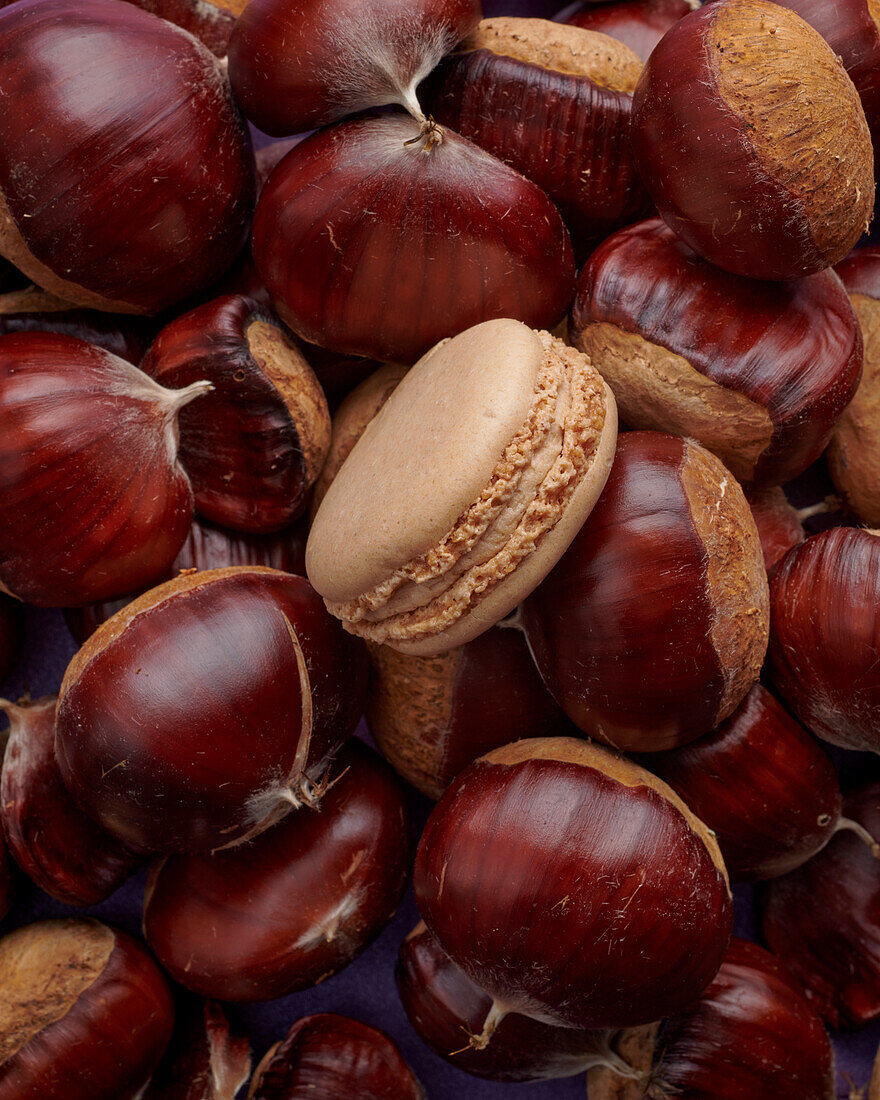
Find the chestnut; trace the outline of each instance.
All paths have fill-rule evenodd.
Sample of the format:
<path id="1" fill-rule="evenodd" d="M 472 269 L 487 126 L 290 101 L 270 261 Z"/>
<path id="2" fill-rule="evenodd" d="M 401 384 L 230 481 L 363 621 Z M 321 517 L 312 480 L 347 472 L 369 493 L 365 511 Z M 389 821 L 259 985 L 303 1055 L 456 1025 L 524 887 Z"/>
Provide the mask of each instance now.
<path id="1" fill-rule="evenodd" d="M 784 491 L 779 485 L 759 488 L 746 489 L 746 498 L 753 516 L 761 543 L 766 570 L 769 578 L 778 564 L 790 548 L 807 538 L 801 515 L 789 502 Z"/>
<path id="2" fill-rule="evenodd" d="M 793 872 L 770 883 L 764 895 L 763 930 L 766 941 L 797 988 L 803 989 L 814 1008 L 832 1029 L 857 1028 L 880 1017 L 880 927 L 876 918 L 880 903 L 880 863 L 874 850 L 857 834 L 841 830 L 821 853 Z M 843 812 L 875 838 L 880 838 L 880 784 L 871 783 L 845 795 Z"/>
<path id="3" fill-rule="evenodd" d="M 767 285 L 718 269 L 693 252 L 662 221 L 654 219 L 619 231 L 596 250 L 580 274 L 569 330 L 569 340 L 586 353 L 614 391 L 622 418 L 631 428 L 663 430 L 695 439 L 717 455 L 742 483 L 776 484 L 795 478 L 823 453 L 836 420 L 858 389 L 864 347 L 859 325 L 843 286 L 831 270 L 807 278 Z"/>
<path id="4" fill-rule="evenodd" d="M 795 1097 L 799 1100 L 833 1100 L 837 1096 L 833 1049 L 828 1035 L 809 1003 L 789 985 L 776 959 L 756 944 L 734 938 L 719 972 L 698 1001 L 681 1013 L 644 1032 L 621 1049 L 631 1056 L 637 1081 L 620 1076 L 612 1067 L 596 1067 L 587 1076 L 587 1100 L 640 1100 L 645 1096 L 681 1096 L 693 1100 L 775 1100 Z"/>
<path id="5" fill-rule="evenodd" d="M 880 537 L 871 531 L 836 527 L 813 536 L 791 550 L 778 566 L 771 584 L 771 631 L 769 653 L 769 669 L 772 682 L 797 717 L 816 735 L 844 748 L 880 752 L 880 621 L 875 611 L 880 597 Z"/>
<path id="6" fill-rule="evenodd" d="M 0 81 L 8 101 L 17 105 L 0 119 L 0 194 L 2 201 L 0 252 L 41 287 L 70 302 L 115 313 L 157 313 L 207 286 L 235 260 L 247 238 L 255 191 L 254 161 L 247 130 L 238 112 L 219 61 L 191 35 L 139 8 L 113 0 L 24 0 L 16 9 L 0 11 Z"/>
<path id="7" fill-rule="evenodd" d="M 0 706 L 9 718 L 9 735 L 0 776 L 0 824 L 15 861 L 41 890 L 70 906 L 95 905 L 109 896 L 142 865 L 144 857 L 109 835 L 79 809 L 64 786 L 54 754 L 55 695 L 27 704 L 0 700 Z"/>
<path id="8" fill-rule="evenodd" d="M 339 0 L 331 5 L 319 0 L 302 0 L 293 8 L 287 0 L 251 0 L 232 32 L 229 47 L 229 73 L 235 95 L 251 122 L 268 134 L 280 136 L 311 130 L 368 108 L 400 103 L 420 121 L 425 121 L 414 92 L 419 83 L 458 42 L 477 25 L 482 15 L 480 0 L 372 0 L 367 6 L 360 0 Z"/>
<path id="9" fill-rule="evenodd" d="M 730 0 L 701 7 L 676 23 L 649 56 L 634 95 L 632 132 L 636 162 L 646 186 L 662 217 L 691 248 L 715 265 L 740 275 L 769 280 L 793 279 L 819 271 L 842 259 L 869 224 L 874 201 L 873 157 L 870 132 L 858 94 L 835 53 L 814 29 L 792 12 L 766 0 Z"/>
<path id="10" fill-rule="evenodd" d="M 667 31 L 681 19 L 699 6 L 700 0 L 622 0 L 612 3 L 597 3 L 593 0 L 576 0 L 554 18 L 578 27 L 610 36 L 627 45 L 642 61 L 646 61 L 657 44 Z"/>
<path id="11" fill-rule="evenodd" d="M 732 901 L 722 859 L 713 835 L 665 784 L 633 763 L 593 744 L 570 738 L 528 739 L 497 749 L 470 765 L 449 787 L 428 820 L 418 848 L 414 878 L 416 899 L 423 919 L 445 952 L 491 998 L 491 1007 L 470 1045 L 485 1046 L 498 1023 L 511 1011 L 548 1023 L 581 1028 L 633 1027 L 681 1010 L 703 990 L 721 966 L 731 930 Z"/>
<path id="12" fill-rule="evenodd" d="M 196 37 L 219 58 L 224 58 L 227 54 L 229 38 L 233 27 L 247 4 L 248 0 L 126 0 L 184 29 Z"/>
<path id="13" fill-rule="evenodd" d="M 483 20 L 451 57 L 444 60 L 418 93 L 430 115 L 513 167 L 542 188 L 560 209 L 579 256 L 585 256 L 599 239 L 642 216 L 652 207 L 635 166 L 630 137 L 631 99 L 643 65 L 628 47 L 605 35 L 546 20 L 504 16 Z"/>
<path id="14" fill-rule="evenodd" d="M 438 799 L 455 776 L 477 757 L 511 741 L 561 732 L 568 723 L 544 686 L 520 630 L 501 624 L 493 627 L 466 644 L 433 657 L 408 656 L 386 646 L 370 646 L 372 672 L 366 712 L 368 726 L 377 745 L 399 774 L 428 797 Z"/>
<path id="15" fill-rule="evenodd" d="M 581 730 L 624 751 L 654 752 L 677 747 L 705 734 L 730 715 L 758 677 L 765 654 L 769 627 L 767 581 L 758 533 L 741 488 L 717 458 L 694 442 L 655 432 L 627 432 L 620 437 L 612 472 L 600 500 L 561 560 L 523 605 L 523 624 L 532 654 L 552 695 Z"/>
<path id="16" fill-rule="evenodd" d="M 231 295 L 211 301 L 174 320 L 159 333 L 140 366 L 161 385 L 176 389 L 206 378 L 214 389 L 202 402 L 183 411 L 179 417 L 180 461 L 192 481 L 196 508 L 203 517 L 236 530 L 271 533 L 286 526 L 304 510 L 308 491 L 322 469 L 330 441 L 330 418 L 325 397 L 310 366 L 271 311 L 243 296 Z"/>
<path id="17" fill-rule="evenodd" d="M 4 989 L 0 1012 L 0 1100 L 133 1100 L 141 1094 L 171 1037 L 174 1017 L 173 1001 L 165 978 L 142 946 L 128 935 L 91 919 L 75 918 L 46 921 L 22 927 L 0 939 L 0 988 Z"/>
<path id="18" fill-rule="evenodd" d="M 845 826 L 841 820 L 841 797 L 835 768 L 823 749 L 762 685 L 756 684 L 733 714 L 713 732 L 681 748 L 645 758 L 641 763 L 670 785 L 715 834 L 731 880 L 769 879 L 787 873 L 805 862 L 826 845 L 835 831 Z"/>
<path id="19" fill-rule="evenodd" d="M 0 337 L 0 588 L 26 602 L 44 606 L 76 605 L 113 598 L 162 578 L 178 550 L 193 518 L 192 487 L 177 460 L 177 418 L 181 408 L 210 389 L 208 382 L 196 382 L 182 390 L 166 390 L 128 362 L 76 338 L 55 333 L 25 332 Z"/>
<path id="20" fill-rule="evenodd" d="M 283 321 L 302 339 L 334 351 L 411 364 L 439 341 L 490 319 L 514 318 L 536 329 L 551 329 L 564 315 L 573 294 L 574 267 L 569 235 L 556 208 L 545 193 L 503 163 L 451 131 L 398 114 L 349 120 L 305 139 L 280 162 L 260 196 L 254 223 L 253 250 L 255 264 Z"/>
<path id="21" fill-rule="evenodd" d="M 251 1048 L 247 1037 L 233 1032 L 221 1005 L 190 996 L 181 996 L 177 998 L 175 1030 L 168 1048 L 144 1095 L 142 1100 L 233 1100 L 249 1079 L 251 1072 Z"/>
<path id="22" fill-rule="evenodd" d="M 95 632 L 69 664 L 60 692 L 56 724 L 56 753 L 64 782 L 82 808 L 103 827 L 130 845 L 151 851 L 205 850 L 240 842 L 264 830 L 294 808 L 316 802 L 335 752 L 353 731 L 363 711 L 368 663 L 363 643 L 346 634 L 305 579 L 261 567 L 234 567 L 184 575 L 156 588 L 126 606 Z"/>
<path id="23" fill-rule="evenodd" d="M 289 1097 L 308 1096 L 309 1100 L 339 1100 L 344 1097 L 360 1100 L 427 1100 L 426 1095 L 392 1039 L 380 1030 L 349 1018 L 329 1013 L 324 1013 L 302 1018 L 293 1025 L 285 1039 L 271 1048 L 257 1069 L 248 1092 L 248 1100 L 282 1100 Z"/>
<path id="24" fill-rule="evenodd" d="M 264 1001 L 313 986 L 349 964 L 382 930 L 398 908 L 407 879 L 411 857 L 409 816 L 403 792 L 387 763 L 356 739 L 341 749 L 334 765 L 338 777 L 328 788 L 315 812 L 289 817 L 248 844 L 218 852 L 171 856 L 153 867 L 144 902 L 144 930 L 148 942 L 166 971 L 179 983 L 200 994 L 225 1001 Z"/>

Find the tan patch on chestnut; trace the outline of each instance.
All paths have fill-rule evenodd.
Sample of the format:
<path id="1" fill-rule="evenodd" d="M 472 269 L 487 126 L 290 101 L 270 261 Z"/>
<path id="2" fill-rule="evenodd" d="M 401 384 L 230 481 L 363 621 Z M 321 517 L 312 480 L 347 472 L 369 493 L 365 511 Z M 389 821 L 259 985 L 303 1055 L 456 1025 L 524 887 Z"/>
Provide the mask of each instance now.
<path id="1" fill-rule="evenodd" d="M 773 423 L 767 411 L 744 395 L 719 385 L 694 368 L 687 359 L 634 333 L 627 332 L 608 322 L 597 322 L 588 325 L 577 337 L 576 344 L 586 353 L 615 393 L 622 420 L 632 429 L 651 429 L 694 438 L 720 458 L 740 481 L 752 481 L 756 463 L 769 444 L 773 433 Z"/>
<path id="2" fill-rule="evenodd" d="M 12 1057 L 45 1028 L 63 1018 L 79 998 L 103 973 L 116 944 L 115 936 L 111 929 L 97 921 L 85 918 L 71 918 L 41 922 L 20 928 L 0 940 L 0 1066 Z"/>
<path id="3" fill-rule="evenodd" d="M 880 301 L 861 294 L 852 294 L 851 299 L 864 337 L 864 358 L 862 379 L 853 400 L 838 420 L 827 453 L 828 466 L 835 486 L 862 522 L 880 527 Z"/>
<path id="4" fill-rule="evenodd" d="M 698 444 L 688 441 L 680 474 L 695 530 L 706 551 L 707 586 L 709 601 L 715 612 L 709 633 L 726 683 L 715 720 L 716 724 L 729 716 L 759 677 L 769 641 L 769 589 L 760 540 L 751 510 L 739 484 L 717 458 Z"/>
<path id="5" fill-rule="evenodd" d="M 39 312 L 47 313 L 52 312 L 64 312 L 78 308 L 74 303 L 55 296 L 37 286 L 32 285 L 25 288 L 0 295 L 0 315 L 8 315 Z"/>
<path id="6" fill-rule="evenodd" d="M 373 669 L 366 712 L 368 726 L 380 750 L 400 775 L 429 797 L 439 799 L 445 787 L 436 778 L 443 761 L 442 732 L 449 728 L 453 698 L 453 692 L 462 650 L 457 648 L 432 657 L 407 656 L 387 647 L 368 643 Z"/>
<path id="7" fill-rule="evenodd" d="M 289 412 L 303 457 L 308 485 L 314 484 L 323 466 L 330 446 L 331 423 L 326 400 L 322 388 L 310 366 L 299 350 L 281 329 L 270 323 L 261 320 L 252 322 L 246 329 L 245 336 L 251 355 L 261 370 L 274 386 Z"/>
<path id="8" fill-rule="evenodd" d="M 719 93 L 734 113 L 744 120 L 749 139 L 766 173 L 802 204 L 816 248 L 830 265 L 844 257 L 870 222 L 874 201 L 873 155 L 871 140 L 862 104 L 841 60 L 814 29 L 792 11 L 761 0 L 737 0 L 720 6 L 708 29 L 706 45 L 716 76 Z"/>
<path id="9" fill-rule="evenodd" d="M 589 78 L 597 84 L 610 90 L 630 94 L 634 91 L 643 67 L 642 61 L 629 47 L 607 35 L 564 24 L 546 20 L 503 16 L 484 20 L 459 48 L 463 52 L 483 49 L 561 73 Z"/>
<path id="10" fill-rule="evenodd" d="M 503 766 L 513 766 L 530 760 L 548 760 L 565 762 L 596 770 L 627 787 L 643 786 L 654 790 L 681 813 L 690 828 L 702 841 L 714 864 L 722 874 L 730 894 L 728 877 L 722 856 L 713 832 L 693 813 L 675 791 L 659 778 L 629 759 L 593 742 L 570 737 L 545 737 L 520 740 L 494 750 L 479 758 L 480 761 Z"/>
<path id="11" fill-rule="evenodd" d="M 649 1075 L 653 1066 L 659 1022 L 641 1028 L 631 1029 L 618 1033 L 611 1041 L 612 1050 L 628 1065 L 641 1074 Z M 611 1066 L 599 1066 L 587 1072 L 587 1100 L 643 1100 L 646 1094 L 644 1081 L 628 1079 L 620 1076 Z"/>

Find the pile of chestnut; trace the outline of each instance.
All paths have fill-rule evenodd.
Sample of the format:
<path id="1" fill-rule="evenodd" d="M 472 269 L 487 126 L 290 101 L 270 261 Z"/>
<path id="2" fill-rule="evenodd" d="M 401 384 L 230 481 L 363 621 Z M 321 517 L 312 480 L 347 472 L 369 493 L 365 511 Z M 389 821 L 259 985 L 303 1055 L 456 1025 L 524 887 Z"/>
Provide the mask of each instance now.
<path id="1" fill-rule="evenodd" d="M 489 1098 L 483 1084 L 585 1076 L 589 1100 L 834 1100 L 840 1086 L 828 1029 L 857 1030 L 880 1018 L 880 775 L 867 753 L 880 754 L 880 247 L 855 247 L 870 226 L 880 125 L 880 27 L 872 0 L 579 0 L 550 21 L 484 11 L 472 0 L 0 0 L 0 676 L 9 682 L 36 618 L 25 606 L 61 609 L 78 646 L 55 695 L 0 699 L 7 720 L 0 782 L 0 1002 L 0 1100 L 440 1100 L 446 1066 L 425 1054 L 417 1077 L 389 1035 L 345 1014 L 303 1014 L 256 1065 L 235 1009 L 313 988 L 355 961 L 393 920 L 411 879 L 421 920 L 399 946 L 394 979 L 413 1032 L 460 1074 L 455 1093 Z M 305 575 L 310 523 L 339 468 L 409 369 L 439 342 L 500 317 L 552 332 L 585 356 L 613 391 L 622 424 L 608 483 L 566 551 L 515 612 L 462 646 L 421 657 L 361 640 L 332 615 Z M 141 939 L 85 914 L 146 868 Z M 762 944 L 733 936 L 735 883 L 758 883 Z M 67 908 L 66 915 L 24 924 L 24 878 Z M 832 502 L 796 511 L 782 486 L 801 497 L 831 476 Z M 435 800 L 419 838 L 414 821 Z"/>

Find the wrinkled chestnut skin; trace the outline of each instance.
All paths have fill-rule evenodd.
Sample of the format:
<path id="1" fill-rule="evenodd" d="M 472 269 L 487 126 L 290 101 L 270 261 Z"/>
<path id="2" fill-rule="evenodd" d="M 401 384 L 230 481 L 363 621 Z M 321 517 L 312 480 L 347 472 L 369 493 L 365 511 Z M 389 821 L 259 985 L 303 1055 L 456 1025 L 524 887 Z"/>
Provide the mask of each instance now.
<path id="1" fill-rule="evenodd" d="M 384 646 L 371 647 L 372 672 L 367 705 L 367 722 L 377 745 L 401 776 L 431 798 L 438 799 L 453 778 L 477 757 L 508 742 L 558 732 L 566 725 L 564 716 L 542 683 L 520 630 L 495 626 L 465 645 L 432 658 L 406 656 Z"/>
<path id="2" fill-rule="evenodd" d="M 551 694 L 583 732 L 625 751 L 655 752 L 680 746 L 706 733 L 729 715 L 757 678 L 766 646 L 767 590 L 758 537 L 741 490 L 718 462 L 695 444 L 656 432 L 626 432 L 620 437 L 612 471 L 599 502 L 559 563 L 523 605 L 523 622 L 529 646 Z M 725 657 L 727 642 L 715 629 L 716 619 L 727 624 L 734 612 L 741 627 L 736 638 L 749 641 L 742 657 Z M 741 566 L 737 590 L 713 584 L 709 565 L 717 564 L 722 578 L 732 579 L 735 566 Z M 712 508 L 725 515 L 727 527 L 713 520 L 709 531 L 701 525 Z M 711 546 L 712 532 L 725 530 L 733 537 L 725 546 Z M 703 484 L 710 487 L 706 504 L 700 495 Z M 714 487 L 704 479 L 713 470 Z"/>
<path id="3" fill-rule="evenodd" d="M 788 550 L 806 539 L 806 532 L 796 510 L 789 502 L 782 488 L 778 486 L 746 490 L 746 497 L 760 537 L 767 572 L 769 578 Z"/>
<path id="4" fill-rule="evenodd" d="M 516 1013 L 505 1016 L 495 1030 L 489 1043 L 481 1051 L 472 1046 L 462 1047 L 467 1036 L 479 1034 L 493 1001 L 444 952 L 424 924 L 419 924 L 401 945 L 395 969 L 397 989 L 410 1022 L 421 1039 L 438 1055 L 457 1068 L 478 1077 L 499 1081 L 520 1082 L 559 1078 L 576 1075 L 593 1065 L 607 1048 L 608 1033 L 553 1026 Z"/>
<path id="5" fill-rule="evenodd" d="M 426 1100 L 426 1095 L 391 1038 L 382 1031 L 346 1017 L 327 1013 L 304 1017 L 293 1025 L 285 1040 L 270 1050 L 256 1072 L 248 1094 L 248 1100 L 339 1100 L 344 1097 L 360 1100 Z"/>
<path id="6" fill-rule="evenodd" d="M 142 857 L 99 827 L 77 807 L 62 781 L 54 751 L 54 730 L 56 699 L 53 695 L 29 705 L 2 705 L 10 719 L 10 733 L 0 777 L 0 823 L 15 861 L 37 886 L 56 899 L 72 906 L 94 905 L 110 896 L 144 862 Z"/>
<path id="7" fill-rule="evenodd" d="M 253 566 L 188 574 L 153 590 L 121 611 L 96 632 L 70 664 L 61 690 L 56 727 L 56 752 L 66 786 L 86 812 L 122 841 L 149 851 L 189 851 L 219 848 L 266 828 L 291 809 L 291 800 L 309 800 L 309 784 L 319 781 L 338 748 L 353 731 L 362 713 L 366 687 L 367 661 L 364 645 L 344 632 L 305 579 Z"/>
<path id="8" fill-rule="evenodd" d="M 24 618 L 22 606 L 20 602 L 0 593 L 0 682 L 6 679 L 20 661 L 24 643 Z"/>
<path id="9" fill-rule="evenodd" d="M 654 48 L 667 31 L 680 19 L 691 12 L 696 5 L 692 0 L 623 0 L 613 3 L 600 3 L 579 0 L 558 14 L 557 19 L 585 29 L 609 35 L 630 47 L 643 61 L 647 60 Z"/>
<path id="10" fill-rule="evenodd" d="M 615 392 L 623 420 L 633 428 L 651 428 L 695 438 L 719 456 L 740 481 L 777 485 L 796 477 L 821 455 L 830 438 L 835 422 L 856 393 L 862 369 L 863 340 L 858 322 L 842 283 L 831 270 L 802 279 L 768 284 L 725 272 L 702 259 L 657 218 L 622 230 L 598 248 L 580 274 L 570 329 L 571 341 L 588 352 Z M 766 442 L 757 450 L 743 444 L 740 417 L 719 409 L 706 426 L 687 417 L 676 383 L 659 385 L 660 396 L 637 410 L 630 399 L 631 381 L 618 377 L 613 353 L 601 351 L 602 339 L 594 325 L 610 325 L 675 353 L 710 382 L 745 399 L 768 417 Z M 583 342 L 595 331 L 600 347 Z"/>
<path id="11" fill-rule="evenodd" d="M 876 611 L 880 597 L 880 538 L 866 531 L 850 528 L 836 528 L 815 535 L 790 551 L 778 566 L 771 584 L 771 632 L 768 664 L 773 684 L 799 719 L 816 735 L 844 748 L 880 752 L 880 623 Z"/>
<path id="12" fill-rule="evenodd" d="M 397 909 L 406 883 L 411 856 L 409 816 L 402 788 L 385 762 L 362 743 L 354 740 L 342 749 L 331 767 L 331 786 L 314 812 L 292 815 L 248 844 L 216 853 L 174 856 L 155 867 L 145 898 L 144 927 L 147 940 L 168 973 L 190 990 L 225 1001 L 264 1001 L 309 987 L 346 966 L 376 937 Z"/>
<path id="13" fill-rule="evenodd" d="M 839 824 L 841 797 L 835 767 L 818 743 L 796 722 L 762 685 L 756 684 L 733 714 L 713 732 L 678 750 L 644 757 L 641 763 L 670 785 L 715 834 L 731 880 L 768 879 L 783 875 L 804 863 L 825 846 Z"/>
<path id="14" fill-rule="evenodd" d="M 192 480 L 196 509 L 204 518 L 237 530 L 259 533 L 277 531 L 290 524 L 305 508 L 308 490 L 320 471 L 329 441 L 330 421 L 326 402 L 314 374 L 272 311 L 240 295 L 223 296 L 182 315 L 161 330 L 143 360 L 142 369 L 165 387 L 179 389 L 204 378 L 214 387 L 201 401 L 180 412 L 180 461 Z M 262 343 L 252 334 L 262 332 Z"/>
<path id="15" fill-rule="evenodd" d="M 414 87 L 482 18 L 481 0 L 373 0 L 367 9 L 360 0 L 337 0 L 331 5 L 319 0 L 300 0 L 294 8 L 287 0 L 251 0 L 236 26 L 229 45 L 229 72 L 236 98 L 251 121 L 264 132 L 279 137 L 311 130 L 367 108 L 399 103 L 416 112 Z"/>
<path id="16" fill-rule="evenodd" d="M 174 1007 L 167 981 L 142 945 L 124 933 L 82 918 L 42 922 L 20 928 L 0 940 L 0 972 L 4 981 L 4 1004 L 0 1019 L 0 1042 L 4 1047 L 0 1064 L 0 1100 L 137 1100 L 173 1034 Z M 27 968 L 31 980 L 17 983 L 14 1000 L 10 999 L 8 979 L 14 969 L 13 952 Z M 35 1026 L 32 1016 L 57 1000 L 58 1010 L 40 1028 Z M 10 1036 L 3 1024 L 11 1018 L 26 1021 L 22 1036 Z M 71 983 L 85 986 L 74 999 L 67 992 Z M 77 971 L 83 971 L 87 978 L 77 982 Z"/>
<path id="17" fill-rule="evenodd" d="M 721 858 L 710 834 L 663 784 L 629 762 L 579 740 L 560 738 L 519 741 L 476 761 L 453 782 L 430 816 L 418 849 L 414 877 L 416 899 L 424 921 L 451 959 L 500 1006 L 551 1023 L 582 1028 L 633 1027 L 681 1010 L 703 990 L 721 965 L 731 932 L 732 905 Z"/>
<path id="18" fill-rule="evenodd" d="M 333 351 L 411 364 L 441 340 L 487 320 L 510 316 L 536 328 L 553 329 L 566 310 L 573 294 L 574 268 L 569 235 L 555 207 L 541 190 L 495 158 L 449 130 L 442 131 L 442 141 L 427 150 L 417 122 L 400 114 L 349 120 L 300 142 L 279 164 L 261 194 L 254 223 L 253 250 L 255 263 L 281 318 L 300 338 Z M 514 223 L 507 218 L 511 209 L 518 211 Z"/>
<path id="19" fill-rule="evenodd" d="M 233 1100 L 251 1075 L 251 1044 L 245 1036 L 234 1033 L 220 1005 L 185 995 L 176 997 L 176 1020 L 174 1036 L 142 1100 Z"/>
<path id="20" fill-rule="evenodd" d="M 769 947 L 778 958 L 796 987 L 804 990 L 813 1007 L 832 1029 L 861 1027 L 880 1016 L 880 862 L 862 838 L 844 830 L 834 837 L 824 850 L 796 871 L 770 884 L 764 897 L 763 930 Z M 880 784 L 874 783 L 845 795 L 844 814 L 864 826 L 874 838 L 880 838 Z"/>

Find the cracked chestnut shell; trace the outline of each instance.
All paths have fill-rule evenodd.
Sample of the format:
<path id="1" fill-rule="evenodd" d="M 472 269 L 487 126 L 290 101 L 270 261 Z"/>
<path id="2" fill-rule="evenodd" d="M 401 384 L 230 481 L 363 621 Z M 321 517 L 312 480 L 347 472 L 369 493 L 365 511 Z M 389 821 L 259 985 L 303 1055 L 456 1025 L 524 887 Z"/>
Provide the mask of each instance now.
<path id="1" fill-rule="evenodd" d="M 327 789 L 311 812 L 290 816 L 246 845 L 219 852 L 172 856 L 154 867 L 145 895 L 144 924 L 145 937 L 166 971 L 180 984 L 203 995 L 226 1001 L 263 1001 L 311 987 L 351 963 L 384 928 L 399 905 L 408 876 L 412 846 L 408 811 L 402 789 L 385 761 L 359 741 L 351 741 L 333 762 Z"/>
<path id="2" fill-rule="evenodd" d="M 528 643 L 547 687 L 572 721 L 585 733 L 624 751 L 656 752 L 685 744 L 708 732 L 730 715 L 758 677 L 766 650 L 769 626 L 767 581 L 758 533 L 741 488 L 720 461 L 696 443 L 656 432 L 625 432 L 620 438 L 612 471 L 600 500 L 562 559 L 523 605 L 523 621 Z"/>
<path id="3" fill-rule="evenodd" d="M 304 578 L 258 567 L 233 567 L 182 576 L 148 592 L 108 620 L 73 658 L 62 683 L 56 723 L 56 752 L 64 782 L 80 806 L 103 827 L 127 843 L 151 851 L 206 850 L 236 843 L 257 834 L 309 799 L 339 747 L 353 731 L 363 711 L 368 663 L 363 643 L 345 633 Z"/>
<path id="4" fill-rule="evenodd" d="M 695 439 L 717 455 L 741 483 L 778 484 L 795 478 L 823 453 L 837 419 L 855 395 L 861 375 L 863 344 L 859 323 L 840 280 L 832 271 L 769 285 L 723 271 L 702 259 L 657 218 L 624 229 L 600 245 L 579 275 L 568 339 L 587 354 L 613 390 L 624 422 L 634 429 L 655 429 Z"/>

